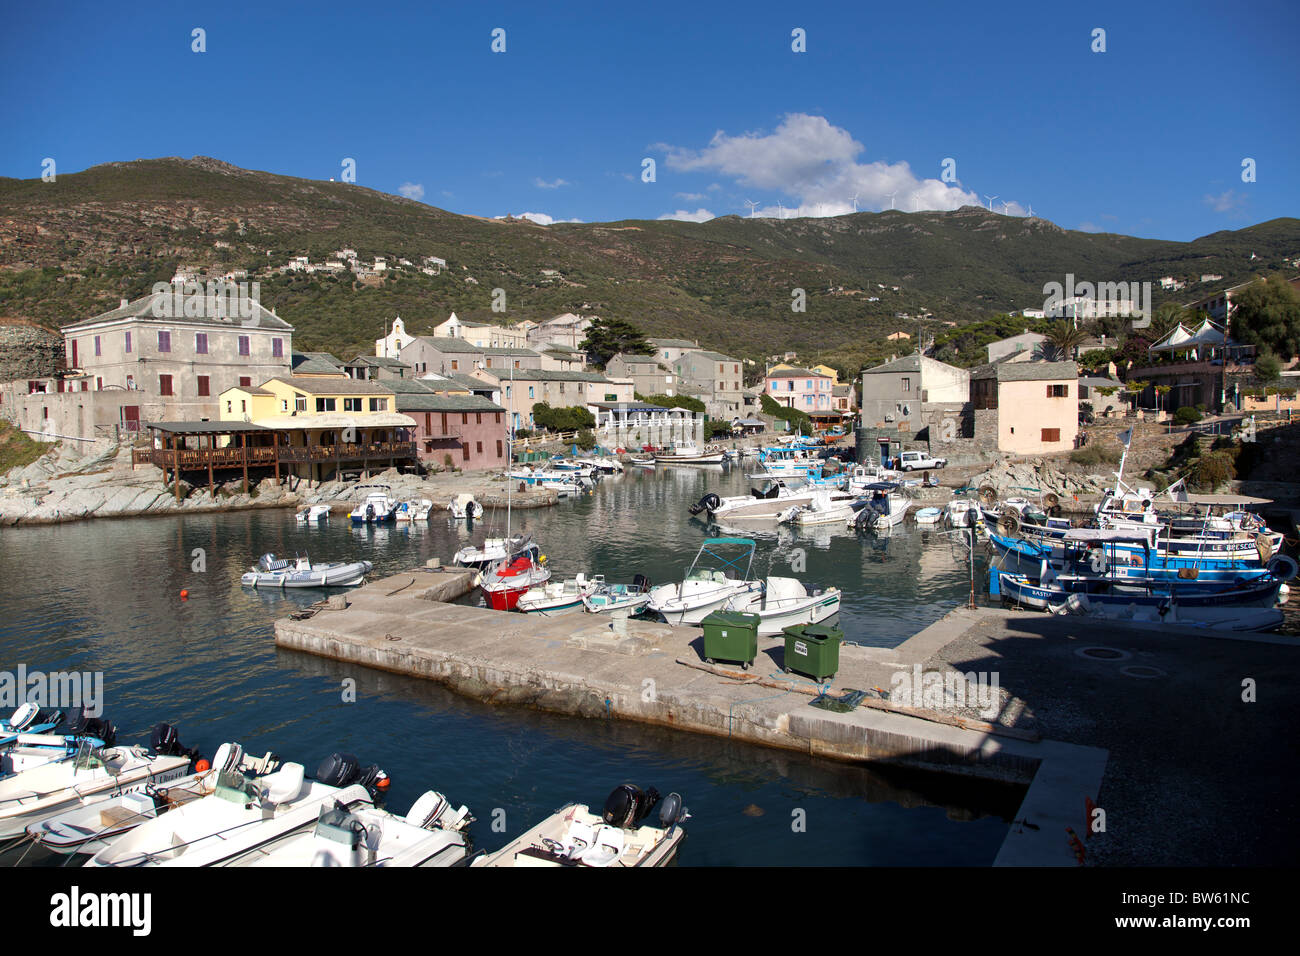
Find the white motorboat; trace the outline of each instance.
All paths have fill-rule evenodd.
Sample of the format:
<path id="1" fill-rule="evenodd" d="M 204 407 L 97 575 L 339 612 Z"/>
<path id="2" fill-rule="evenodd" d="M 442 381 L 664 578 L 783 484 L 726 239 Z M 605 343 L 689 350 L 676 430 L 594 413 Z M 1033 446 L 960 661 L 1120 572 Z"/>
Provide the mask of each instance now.
<path id="1" fill-rule="evenodd" d="M 395 520 L 395 511 L 398 504 L 389 494 L 389 487 L 385 486 L 358 486 L 357 490 L 367 490 L 366 496 L 350 513 L 350 519 L 353 524 L 366 524 L 383 523 Z"/>
<path id="2" fill-rule="evenodd" d="M 706 510 L 711 518 L 720 522 L 732 519 L 761 520 L 779 520 L 794 507 L 808 506 L 817 495 L 828 495 L 831 502 L 849 502 L 855 497 L 847 491 L 820 486 L 801 476 L 764 475 L 749 495 L 729 496 L 723 499 L 714 493 L 707 494 L 689 509 L 693 515 Z"/>
<path id="3" fill-rule="evenodd" d="M 718 609 L 739 594 L 757 591 L 762 583 L 749 579 L 755 548 L 753 539 L 734 537 L 706 538 L 682 582 L 651 587 L 647 609 L 658 614 L 670 624 L 698 624 L 712 611 Z M 739 551 L 734 557 L 727 557 L 730 551 Z"/>
<path id="4" fill-rule="evenodd" d="M 100 747 L 84 740 L 72 759 L 49 763 L 26 770 L 0 782 L 0 838 L 23 833 L 29 824 L 44 820 L 58 813 L 96 801 L 103 795 L 141 789 L 150 785 L 158 786 L 186 775 L 192 763 L 190 752 L 152 754 L 142 747 Z"/>
<path id="5" fill-rule="evenodd" d="M 859 502 L 855 505 L 856 514 L 847 520 L 849 527 L 861 530 L 883 531 L 891 528 L 902 522 L 911 504 L 911 500 L 900 493 L 898 484 L 893 482 L 877 482 L 866 486 L 866 490 L 870 497 Z"/>
<path id="6" fill-rule="evenodd" d="M 53 731 L 64 719 L 63 713 L 56 709 L 43 710 L 37 705 L 31 702 L 20 705 L 8 719 L 0 719 L 0 748 L 16 743 L 18 737 L 23 734 L 44 734 Z"/>
<path id="7" fill-rule="evenodd" d="M 468 842 L 461 831 L 472 819 L 466 806 L 454 809 L 442 794 L 430 790 L 419 798 L 404 818 L 362 802 L 321 806 L 314 826 L 290 831 L 217 864 L 224 867 L 429 867 L 453 866 L 466 859 Z"/>
<path id="8" fill-rule="evenodd" d="M 701 449 L 693 440 L 683 439 L 674 441 L 668 451 L 655 452 L 654 457 L 657 464 L 710 464 L 719 465 L 723 463 L 726 456 L 722 451 L 711 446 Z"/>
<path id="9" fill-rule="evenodd" d="M 950 526 L 955 528 L 972 527 L 983 518 L 977 502 L 964 498 L 953 498 L 946 505 L 944 518 Z"/>
<path id="10" fill-rule="evenodd" d="M 762 590 L 739 595 L 729 600 L 724 606 L 725 610 L 759 615 L 758 636 L 770 636 L 780 634 L 785 627 L 818 623 L 839 613 L 842 595 L 838 588 L 818 589 L 811 592 L 797 579 L 782 577 L 768 577 L 762 581 Z"/>
<path id="11" fill-rule="evenodd" d="M 778 518 L 779 522 L 804 526 L 809 526 L 829 524 L 841 524 L 854 515 L 852 504 L 854 499 L 843 493 L 838 494 L 826 489 L 818 489 L 807 503 L 800 505 L 793 505 Z"/>
<path id="12" fill-rule="evenodd" d="M 536 557 L 541 554 L 538 545 L 532 541 L 530 534 L 521 534 L 509 539 L 502 537 L 486 538 L 481 547 L 467 546 L 457 551 L 452 560 L 457 566 L 474 568 L 481 571 L 485 571 L 504 560 L 508 552 L 515 555 L 527 549 Z"/>
<path id="13" fill-rule="evenodd" d="M 293 561 L 286 559 L 277 559 L 273 553 L 264 554 L 256 567 L 241 576 L 241 584 L 251 587 L 276 589 L 356 586 L 363 583 L 365 575 L 374 568 L 370 561 L 341 562 L 313 564 L 306 555 L 299 556 Z"/>
<path id="14" fill-rule="evenodd" d="M 448 505 L 448 509 L 453 519 L 460 520 L 471 520 L 482 515 L 483 511 L 482 505 L 478 503 L 472 494 L 458 494 Z"/>
<path id="15" fill-rule="evenodd" d="M 330 505 L 319 504 L 306 507 L 296 512 L 295 518 L 298 523 L 311 524 L 316 524 L 328 521 L 331 513 Z"/>
<path id="16" fill-rule="evenodd" d="M 618 788 L 610 795 L 601 814 L 593 813 L 586 804 L 573 804 L 566 806 L 496 852 L 473 860 L 472 866 L 513 867 L 662 867 L 672 862 L 685 836 L 681 825 L 690 815 L 675 792 L 663 799 L 657 827 L 643 823 L 659 800 L 659 794 L 652 787 L 647 793 L 629 784 Z"/>
<path id="17" fill-rule="evenodd" d="M 400 502 L 394 510 L 393 517 L 396 522 L 423 522 L 428 520 L 434 503 L 428 499 L 419 499 Z"/>
<path id="18" fill-rule="evenodd" d="M 574 578 L 558 581 L 547 581 L 524 592 L 518 599 L 515 609 L 527 613 L 532 613 L 544 616 L 578 609 L 584 606 L 584 598 L 596 588 L 596 579 L 588 579 L 584 574 L 579 574 Z"/>
<path id="19" fill-rule="evenodd" d="M 943 518 L 945 513 L 944 510 L 936 507 L 926 507 L 918 510 L 914 516 L 918 524 L 931 525 L 939 523 Z"/>
<path id="20" fill-rule="evenodd" d="M 632 584 L 611 584 L 604 582 L 604 575 L 596 575 L 593 579 L 594 588 L 582 598 L 587 611 L 594 613 L 611 613 L 619 611 L 625 611 L 631 614 L 641 611 L 649 603 L 651 582 L 644 576 L 639 574 L 635 576 Z"/>
<path id="21" fill-rule="evenodd" d="M 872 461 L 861 464 L 855 465 L 848 474 L 847 485 L 847 490 L 857 495 L 865 494 L 867 486 L 879 482 L 893 482 L 898 480 L 901 476 L 897 471 L 884 468 Z"/>
<path id="22" fill-rule="evenodd" d="M 630 459 L 631 464 L 641 467 L 654 467 L 656 463 L 654 456 L 650 455 L 644 456 L 632 456 Z"/>
<path id="23" fill-rule="evenodd" d="M 33 704 L 25 704 L 12 715 L 0 749 L 0 780 L 6 780 L 39 767 L 69 761 L 86 746 L 98 748 L 110 746 L 115 742 L 115 728 L 107 718 L 91 717 L 83 712 L 71 714 L 60 733 L 58 725 L 64 721 L 64 715 L 58 711 L 42 711 Z M 33 732 L 13 732 L 16 726 L 31 728 Z"/>
<path id="24" fill-rule="evenodd" d="M 335 754 L 325 761 L 314 780 L 307 780 L 302 763 L 286 763 L 275 772 L 252 781 L 241 773 L 220 772 L 213 793 L 143 823 L 97 852 L 86 865 L 93 867 L 184 866 L 215 866 L 317 822 L 321 808 L 340 804 L 346 808 L 373 805 L 374 791 L 388 780 L 375 766 L 363 770 L 352 755 Z"/>
<path id="25" fill-rule="evenodd" d="M 617 458 L 609 457 L 598 457 L 596 458 L 584 458 L 575 460 L 580 464 L 589 466 L 602 475 L 623 474 L 625 469 L 623 465 Z"/>
<path id="26" fill-rule="evenodd" d="M 264 758 L 246 758 L 238 744 L 222 744 L 210 768 L 175 779 L 164 787 L 149 785 L 140 790 L 132 790 L 74 808 L 27 826 L 27 835 L 37 844 L 56 853 L 92 855 L 107 847 L 109 843 L 148 820 L 213 792 L 219 771 L 240 771 L 259 776 L 274 769 L 279 763 L 269 752 Z"/>

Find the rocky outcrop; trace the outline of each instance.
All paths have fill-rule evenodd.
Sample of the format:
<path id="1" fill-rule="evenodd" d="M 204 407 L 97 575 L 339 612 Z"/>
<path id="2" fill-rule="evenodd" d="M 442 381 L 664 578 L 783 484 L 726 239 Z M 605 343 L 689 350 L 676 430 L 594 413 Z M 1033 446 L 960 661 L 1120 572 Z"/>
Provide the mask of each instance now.
<path id="1" fill-rule="evenodd" d="M 1063 499 L 1079 496 L 1094 496 L 1113 486 L 1113 476 L 1101 474 L 1079 474 L 1062 471 L 1043 458 L 1024 461 L 1005 461 L 971 477 L 967 484 L 978 489 L 990 484 L 1002 496 L 1034 497 L 1036 493 L 1025 489 L 1040 489 L 1043 494 L 1054 493 Z"/>
<path id="2" fill-rule="evenodd" d="M 61 336 L 57 333 L 23 320 L 6 319 L 0 318 L 0 383 L 24 379 L 52 376 L 63 367 L 63 344 Z"/>
<path id="3" fill-rule="evenodd" d="M 279 484 L 269 477 L 245 494 L 238 479 L 219 484 L 211 491 L 204 485 L 193 487 L 182 481 L 179 501 L 173 487 L 164 484 L 161 471 L 151 465 L 132 468 L 131 446 L 105 440 L 82 454 L 61 444 L 36 461 L 0 477 L 0 525 L 57 523 L 95 518 L 156 514 L 298 507 L 309 504 L 330 504 L 336 512 L 350 511 L 353 504 L 364 499 L 370 485 L 389 485 L 389 494 L 399 500 L 428 498 L 441 508 L 459 493 L 473 493 L 486 508 L 505 507 L 505 480 L 485 473 L 447 473 L 429 477 L 402 475 L 392 469 L 362 482 L 330 482 L 313 487 L 304 481 Z M 550 505 L 558 500 L 554 492 L 543 491 L 512 494 L 511 506 L 522 509 Z"/>

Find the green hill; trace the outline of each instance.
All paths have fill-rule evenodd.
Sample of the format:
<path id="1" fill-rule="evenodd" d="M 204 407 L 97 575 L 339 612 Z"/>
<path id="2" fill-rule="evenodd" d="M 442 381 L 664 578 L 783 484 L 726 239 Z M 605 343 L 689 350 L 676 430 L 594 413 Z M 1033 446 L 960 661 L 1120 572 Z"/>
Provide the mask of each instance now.
<path id="1" fill-rule="evenodd" d="M 657 220 L 551 225 L 463 216 L 354 185 L 307 180 L 247 170 L 200 156 L 113 163 L 58 177 L 57 181 L 0 179 L 0 314 L 30 319 L 52 328 L 103 311 L 170 278 L 178 265 L 257 271 L 305 254 L 315 263 L 340 247 L 354 247 L 363 258 L 445 258 L 449 267 L 438 277 L 403 271 L 372 287 L 319 273 L 259 276 L 263 303 L 296 326 L 295 346 L 348 356 L 371 348 L 389 320 L 400 313 L 414 332 L 428 329 L 455 310 L 462 318 L 486 322 L 543 319 L 567 311 L 627 319 L 654 336 L 689 337 L 730 354 L 755 359 L 793 349 L 805 359 L 850 365 L 893 351 L 882 338 L 897 329 L 916 334 L 919 321 L 894 314 L 934 313 L 920 326 L 939 334 L 947 321 L 962 324 L 1010 310 L 1042 306 L 1044 284 L 1072 273 L 1081 281 L 1126 281 L 1220 273 L 1222 283 L 1188 286 L 1179 302 L 1281 267 L 1283 258 L 1300 253 L 1300 219 L 1280 219 L 1183 243 L 1067 231 L 1043 219 L 1006 217 L 973 206 L 945 213 L 882 212 L 783 221 L 729 216 L 701 224 Z M 506 290 L 506 314 L 491 310 L 494 288 Z M 806 290 L 806 312 L 791 311 L 792 291 Z"/>

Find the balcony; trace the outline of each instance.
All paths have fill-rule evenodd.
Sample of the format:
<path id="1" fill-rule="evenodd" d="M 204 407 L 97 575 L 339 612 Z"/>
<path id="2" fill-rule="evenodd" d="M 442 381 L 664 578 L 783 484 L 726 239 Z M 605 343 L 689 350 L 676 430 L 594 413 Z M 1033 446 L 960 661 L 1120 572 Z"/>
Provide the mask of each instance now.
<path id="1" fill-rule="evenodd" d="M 135 448 L 132 452 L 133 465 L 152 464 L 164 469 L 242 468 L 246 464 L 251 467 L 275 465 L 277 461 L 284 464 L 330 461 L 360 461 L 389 458 L 404 459 L 417 457 L 416 443 L 412 442 L 374 442 L 370 443 L 343 443 L 328 445 L 265 447 L 229 447 L 214 449 L 177 449 Z"/>

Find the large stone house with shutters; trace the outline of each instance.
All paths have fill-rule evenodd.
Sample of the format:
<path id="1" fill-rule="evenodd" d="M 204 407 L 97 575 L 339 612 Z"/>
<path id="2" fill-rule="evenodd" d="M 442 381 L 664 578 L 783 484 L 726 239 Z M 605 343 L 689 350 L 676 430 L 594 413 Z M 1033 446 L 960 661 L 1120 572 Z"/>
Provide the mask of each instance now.
<path id="1" fill-rule="evenodd" d="M 743 407 L 743 373 L 740 361 L 713 351 L 701 350 L 684 352 L 671 364 L 683 386 L 694 386 L 704 404 L 709 417 L 721 420 L 728 420 L 741 414 Z M 682 388 L 679 394 L 690 394 L 690 389 Z"/>
<path id="2" fill-rule="evenodd" d="M 173 420 L 199 421 L 219 418 L 218 396 L 227 389 L 290 374 L 293 327 L 257 303 L 248 299 L 249 315 L 232 314 L 229 297 L 200 291 L 190 294 L 180 284 L 170 293 L 154 292 L 99 315 L 62 327 L 67 372 L 57 379 L 4 385 L 4 413 L 36 436 L 86 441 L 139 431 L 142 422 Z"/>

